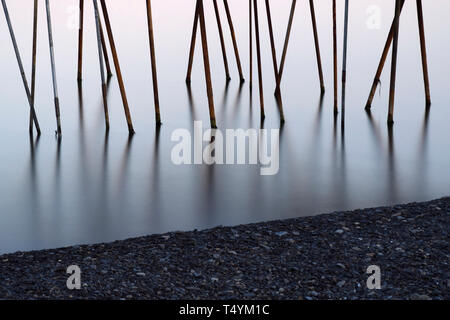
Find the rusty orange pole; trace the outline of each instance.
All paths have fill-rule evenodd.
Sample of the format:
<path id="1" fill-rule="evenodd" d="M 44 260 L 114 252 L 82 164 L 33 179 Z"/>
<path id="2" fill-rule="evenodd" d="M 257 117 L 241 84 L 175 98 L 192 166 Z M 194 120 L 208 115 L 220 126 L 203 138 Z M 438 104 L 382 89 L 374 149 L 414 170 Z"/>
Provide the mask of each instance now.
<path id="1" fill-rule="evenodd" d="M 120 90 L 124 109 L 125 114 L 128 127 L 129 134 L 134 134 L 135 132 L 133 126 L 127 98 L 123 80 L 117 53 L 113 35 L 110 21 L 106 5 L 105 0 L 100 0 L 101 5 L 104 19 L 108 36 L 114 63 Z"/>
<path id="2" fill-rule="evenodd" d="M 151 0 L 146 0 L 147 8 L 147 14 L 148 28 L 150 48 L 150 53 L 152 69 L 153 90 L 154 96 L 154 100 L 155 114 L 156 124 L 159 125 L 161 124 L 159 97 L 158 85 L 157 72 L 155 52 L 155 48 L 154 35 L 152 15 L 151 4 Z"/>
<path id="3" fill-rule="evenodd" d="M 192 33 L 190 46 L 189 57 L 187 73 L 186 78 L 186 83 L 189 85 L 191 82 L 191 77 L 192 71 L 193 61 L 195 50 L 195 45 L 197 32 L 199 17 L 199 3 L 197 0 L 194 16 L 193 28 Z"/>
<path id="4" fill-rule="evenodd" d="M 280 81 L 281 81 L 284 69 L 285 62 L 291 31 L 293 20 L 294 15 L 296 7 L 296 1 L 298 0 L 293 0 L 291 6 L 290 12 L 287 29 L 284 43 L 282 55 L 280 63 L 279 74 Z"/>
<path id="5" fill-rule="evenodd" d="M 199 10 L 198 11 L 200 26 L 200 30 L 202 41 L 202 47 L 204 64 L 206 85 L 208 100 L 211 128 L 217 128 L 215 113 L 214 107 L 213 90 L 212 86 L 210 65 L 208 48 L 207 39 L 206 26 L 204 12 L 203 0 L 198 0 L 198 6 Z"/>
<path id="6" fill-rule="evenodd" d="M 314 4 L 313 0 L 310 0 L 310 9 L 312 22 L 314 39 L 315 47 L 316 51 L 316 55 L 318 70 L 320 83 L 321 91 L 322 95 L 325 91 L 325 89 L 323 75 L 321 57 L 319 44 L 319 40 L 318 36 L 316 19 L 315 14 Z"/>
<path id="7" fill-rule="evenodd" d="M 378 67 L 372 85 L 367 102 L 366 103 L 365 109 L 368 110 L 371 108 L 374 96 L 375 96 L 376 89 L 380 81 L 380 78 L 386 61 L 393 38 L 394 34 L 394 30 L 396 21 L 395 16 L 394 18 L 388 35 Z M 400 14 L 402 10 L 405 2 L 405 0 L 401 0 L 401 1 Z"/>
<path id="8" fill-rule="evenodd" d="M 231 16 L 230 10 L 228 4 L 228 0 L 223 0 L 224 5 L 226 13 L 228 23 L 232 39 L 233 46 L 237 65 L 238 70 L 241 83 L 245 81 L 242 70 L 239 52 L 235 34 L 235 32 Z"/>
<path id="9" fill-rule="evenodd" d="M 428 108 L 431 104 L 431 100 L 429 82 L 427 59 L 426 42 L 424 28 L 423 12 L 422 5 L 422 0 L 416 0 L 419 31 L 421 50 L 422 63 L 424 83 L 426 99 L 426 105 Z"/>
<path id="10" fill-rule="evenodd" d="M 222 52 L 223 59 L 225 71 L 226 79 L 228 82 L 231 78 L 230 76 L 229 69 L 227 55 L 225 45 L 223 32 L 221 20 L 217 2 L 217 0 L 213 0 L 214 9 L 218 28 L 220 41 Z"/>

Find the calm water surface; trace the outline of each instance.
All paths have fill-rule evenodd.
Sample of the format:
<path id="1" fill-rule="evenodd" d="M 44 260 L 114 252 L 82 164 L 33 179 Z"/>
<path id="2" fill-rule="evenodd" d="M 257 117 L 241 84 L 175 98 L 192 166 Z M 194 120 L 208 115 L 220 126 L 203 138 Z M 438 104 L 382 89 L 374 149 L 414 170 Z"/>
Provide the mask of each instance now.
<path id="1" fill-rule="evenodd" d="M 0 178 L 0 253 L 109 241 L 148 234 L 312 215 L 327 212 L 437 198 L 450 194 L 450 60 L 448 56 L 450 41 L 444 30 L 450 30 L 450 5 L 448 1 L 424 1 L 424 8 L 433 105 L 428 114 L 425 110 L 424 95 L 415 7 L 412 1 L 405 5 L 400 34 L 395 126 L 390 132 L 386 124 L 389 80 L 389 71 L 383 74 L 381 86 L 376 95 L 371 116 L 364 112 L 365 102 L 392 17 L 394 1 L 352 1 L 350 11 L 347 109 L 344 129 L 340 117 L 333 118 L 331 1 L 315 1 L 327 93 L 321 100 L 319 89 L 311 26 L 307 1 L 298 2 L 282 86 L 286 121 L 280 136 L 280 172 L 274 176 L 260 176 L 258 166 L 175 166 L 170 159 L 172 131 L 179 128 L 192 129 L 194 120 L 203 120 L 205 127 L 209 122 L 200 46 L 196 52 L 192 88 L 189 93 L 184 83 L 194 4 L 193 0 L 153 1 L 163 127 L 155 129 L 146 25 L 145 1 L 128 1 L 110 0 L 110 13 L 136 133 L 132 139 L 128 138 L 116 77 L 111 78 L 108 91 L 112 131 L 105 136 L 92 3 L 87 2 L 83 85 L 78 88 L 76 79 L 77 30 L 71 27 L 76 1 L 52 1 L 57 73 L 61 104 L 63 136 L 60 142 L 56 140 L 48 46 L 43 1 L 40 6 L 36 107 L 43 133 L 39 140 L 28 136 L 28 107 L 3 15 L 0 19 Z M 220 48 L 212 5 L 208 1 L 206 8 L 217 120 L 220 128 L 261 128 L 257 86 L 251 97 L 247 82 L 240 88 L 228 29 L 224 26 L 232 80 L 226 87 Z M 32 0 L 9 1 L 9 8 L 26 69 L 31 73 Z M 279 128 L 279 118 L 273 94 L 274 83 L 264 6 L 260 4 L 266 110 L 265 129 Z M 247 5 L 233 0 L 230 5 L 233 14 L 244 71 L 248 81 L 248 46 Z M 288 0 L 272 1 L 276 44 L 280 56 L 290 5 Z M 372 30 L 366 27 L 367 8 L 374 3 L 381 9 L 381 29 Z M 343 0 L 338 2 L 340 31 L 343 23 Z M 339 52 L 342 37 L 339 31 Z"/>

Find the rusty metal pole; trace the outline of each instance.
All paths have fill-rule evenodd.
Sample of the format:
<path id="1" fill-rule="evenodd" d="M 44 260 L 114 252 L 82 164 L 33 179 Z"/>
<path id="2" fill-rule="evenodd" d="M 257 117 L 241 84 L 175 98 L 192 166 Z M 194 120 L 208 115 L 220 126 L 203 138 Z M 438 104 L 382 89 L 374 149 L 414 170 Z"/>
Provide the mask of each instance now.
<path id="1" fill-rule="evenodd" d="M 245 80 L 243 76 L 239 52 L 237 43 L 235 35 L 235 32 L 231 16 L 230 10 L 228 4 L 228 0 L 223 0 L 228 22 L 229 27 L 232 39 L 233 46 L 237 65 L 238 70 L 240 79 L 240 81 L 242 84 Z"/>
<path id="2" fill-rule="evenodd" d="M 315 14 L 314 4 L 313 0 L 310 0 L 310 8 L 312 23 L 314 39 L 315 46 L 316 52 L 316 56 L 318 69 L 320 84 L 321 90 L 321 94 L 325 93 L 325 89 L 323 75 L 321 58 L 319 42 L 316 19 Z"/>
<path id="3" fill-rule="evenodd" d="M 423 12 L 422 5 L 422 0 L 416 0 L 419 31 L 421 50 L 422 63 L 424 83 L 426 99 L 426 105 L 428 108 L 431 104 L 431 100 L 429 82 L 427 59 L 426 42 L 424 28 Z"/>
<path id="4" fill-rule="evenodd" d="M 284 44 L 282 55 L 280 63 L 279 73 L 280 83 L 281 81 L 284 69 L 285 62 L 291 31 L 293 20 L 294 15 L 296 7 L 296 1 L 298 0 L 293 0 L 291 6 L 289 19 L 286 34 Z"/>
<path id="5" fill-rule="evenodd" d="M 252 0 L 249 0 L 249 65 L 250 71 L 249 69 L 250 76 L 249 74 L 250 79 L 249 83 L 249 87 L 252 88 L 253 76 L 253 37 L 252 22 L 253 24 L 252 17 Z"/>
<path id="6" fill-rule="evenodd" d="M 218 28 L 220 41 L 222 52 L 223 59 L 226 77 L 227 82 L 228 81 L 232 78 L 230 76 L 229 69 L 227 55 L 225 45 L 223 32 L 221 20 L 217 2 L 217 0 L 213 0 L 214 9 Z"/>
<path id="7" fill-rule="evenodd" d="M 210 117 L 211 127 L 213 128 L 217 128 L 214 106 L 213 91 L 211 77 L 211 72 L 210 67 L 208 47 L 207 40 L 206 26 L 204 13 L 203 0 L 197 0 L 199 6 L 198 15 L 199 13 L 200 30 L 202 41 L 202 47 L 204 64 L 206 85 L 208 100 Z"/>
<path id="8" fill-rule="evenodd" d="M 110 126 L 109 121 L 109 114 L 107 100 L 107 94 L 106 79 L 104 69 L 104 63 L 103 59 L 104 59 L 102 51 L 103 47 L 101 39 L 100 18 L 98 7 L 98 3 L 97 0 L 93 0 L 95 17 L 96 29 L 99 59 L 100 73 L 101 77 L 102 93 L 104 110 L 105 122 L 106 130 L 108 131 Z"/>
<path id="9" fill-rule="evenodd" d="M 102 25 L 100 17 L 100 14 L 99 16 L 99 21 L 98 19 L 99 24 L 101 41 L 102 45 L 102 49 L 104 57 L 106 67 L 107 75 L 108 78 L 112 77 L 112 75 L 113 75 L 111 70 L 109 58 L 105 39 Z"/>
<path id="10" fill-rule="evenodd" d="M 333 14 L 332 12 L 333 18 L 333 69 L 334 91 L 334 113 L 337 114 L 338 112 L 338 68 L 337 47 L 337 31 L 336 10 L 336 0 L 333 0 L 332 6 Z"/>
<path id="11" fill-rule="evenodd" d="M 106 5 L 105 0 L 100 0 L 101 5 L 104 19 L 108 36 L 114 63 L 118 81 L 125 113 L 129 134 L 134 134 L 135 132 L 133 126 L 127 98 L 123 80 L 117 53 L 112 31 L 111 25 Z"/>
<path id="12" fill-rule="evenodd" d="M 37 32 L 38 10 L 38 0 L 34 0 L 33 19 L 33 34 L 32 57 L 32 62 L 31 85 L 31 100 L 33 105 L 34 105 L 35 97 L 35 91 L 36 69 L 36 64 L 37 42 Z M 29 126 L 29 130 L 31 134 L 33 130 L 33 119 L 32 114 L 30 111 Z"/>
<path id="13" fill-rule="evenodd" d="M 388 35 L 383 51 L 373 82 L 365 108 L 368 111 L 371 107 L 372 103 L 378 84 L 379 84 L 381 75 L 388 55 L 391 44 L 393 39 L 395 23 L 395 16 L 394 18 Z M 400 14 L 402 10 L 405 2 L 405 0 L 401 0 L 401 1 Z"/>
<path id="14" fill-rule="evenodd" d="M 83 35 L 84 15 L 84 0 L 79 0 L 79 23 L 78 44 L 78 70 L 77 79 L 79 82 L 82 81 L 82 62 L 83 42 Z"/>
<path id="15" fill-rule="evenodd" d="M 157 76 L 157 69 L 155 53 L 155 49 L 154 34 L 152 14 L 151 5 L 151 0 L 146 0 L 147 7 L 147 11 L 148 31 L 149 35 L 150 53 L 152 69 L 152 74 L 153 88 L 154 100 L 155 116 L 156 124 L 159 125 L 161 124 L 160 108 L 159 99 L 158 81 Z"/>
<path id="16" fill-rule="evenodd" d="M 190 47 L 189 57 L 187 74 L 186 79 L 186 83 L 189 85 L 191 82 L 191 75 L 192 71 L 193 61 L 195 50 L 195 45 L 197 32 L 199 16 L 199 3 L 197 0 L 194 16 L 193 28 L 192 33 Z"/>
<path id="17" fill-rule="evenodd" d="M 271 15 L 269 0 L 265 0 L 266 11 L 268 23 L 269 33 L 270 42 L 271 46 L 272 57 L 274 73 L 276 84 L 276 91 L 275 89 L 279 110 L 282 123 L 283 122 L 285 121 L 284 116 L 282 100 L 280 86 L 280 79 L 278 71 L 278 67 L 276 54 L 275 43 L 274 39 L 272 22 Z"/>
<path id="18" fill-rule="evenodd" d="M 261 119 L 265 118 L 264 104 L 263 83 L 262 75 L 261 54 L 260 42 L 259 29 L 259 24 L 258 13 L 257 0 L 253 0 L 254 13 L 255 29 L 255 39 L 256 43 L 257 59 L 258 73 L 259 89 L 260 101 Z"/>
<path id="19" fill-rule="evenodd" d="M 395 9 L 395 22 L 393 40 L 392 60 L 391 71 L 391 76 L 389 101 L 388 124 L 391 125 L 394 123 L 394 111 L 395 93 L 396 71 L 397 64 L 398 42 L 399 33 L 400 15 L 400 0 L 396 0 Z"/>
<path id="20" fill-rule="evenodd" d="M 60 110 L 58 93 L 57 84 L 56 70 L 55 61 L 54 49 L 52 29 L 51 19 L 50 6 L 49 0 L 44 1 L 46 5 L 47 23 L 49 46 L 51 65 L 52 75 L 53 87 L 54 97 L 55 111 L 57 126 L 57 133 L 60 137 L 62 133 L 61 129 Z"/>
<path id="21" fill-rule="evenodd" d="M 9 31 L 18 64 L 22 79 L 23 83 L 26 93 L 30 109 L 37 132 L 40 136 L 41 132 L 38 120 L 36 114 L 33 102 L 32 103 L 31 95 L 26 77 L 22 61 L 15 36 L 11 22 L 9 14 L 5 0 L 2 0 L 2 4 Z"/>

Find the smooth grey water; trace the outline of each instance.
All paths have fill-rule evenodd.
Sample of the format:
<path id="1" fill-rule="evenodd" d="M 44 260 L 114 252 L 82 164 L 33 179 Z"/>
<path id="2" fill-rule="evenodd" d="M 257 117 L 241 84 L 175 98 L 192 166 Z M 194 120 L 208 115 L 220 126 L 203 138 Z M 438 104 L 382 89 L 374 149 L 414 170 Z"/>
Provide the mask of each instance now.
<path id="1" fill-rule="evenodd" d="M 347 99 L 345 130 L 341 128 L 341 118 L 334 119 L 332 96 L 332 34 L 331 1 L 315 1 L 327 93 L 321 101 L 320 96 L 311 26 L 307 1 L 299 2 L 294 23 L 282 86 L 286 121 L 280 135 L 280 172 L 274 176 L 260 176 L 258 166 L 176 166 L 170 160 L 172 132 L 180 127 L 192 130 L 193 120 L 202 120 L 206 128 L 209 122 L 200 46 L 196 51 L 192 88 L 189 93 L 184 82 L 194 5 L 194 1 L 153 1 L 163 127 L 155 130 L 145 10 L 145 1 L 108 0 L 109 8 L 136 133 L 135 137 L 129 140 L 116 78 L 111 79 L 108 94 L 110 104 L 111 132 L 105 136 L 92 2 L 87 2 L 83 85 L 79 88 L 76 81 L 77 29 L 72 28 L 77 1 L 51 1 L 52 7 L 57 72 L 61 104 L 63 137 L 60 142 L 56 139 L 49 55 L 43 1 L 40 10 L 36 106 L 43 133 L 39 140 L 28 136 L 28 107 L 3 14 L 0 18 L 0 178 L 0 253 L 116 240 L 153 233 L 264 221 L 344 210 L 437 198 L 450 194 L 450 60 L 448 56 L 450 41 L 445 30 L 450 30 L 450 5 L 448 1 L 424 1 L 424 9 L 433 106 L 426 114 L 415 7 L 412 1 L 405 5 L 400 32 L 395 125 L 391 132 L 386 125 L 390 59 L 375 98 L 371 118 L 363 110 L 392 16 L 394 1 L 352 1 L 350 5 Z M 219 128 L 261 128 L 256 81 L 251 100 L 247 82 L 240 88 L 228 30 L 224 24 L 232 81 L 226 86 L 216 24 L 211 3 L 205 2 L 217 116 Z M 265 129 L 279 128 L 279 116 L 273 95 L 274 83 L 264 6 L 261 1 L 260 10 L 266 114 Z M 29 79 L 31 70 L 32 1 L 8 1 L 11 16 Z M 248 48 L 247 3 L 233 0 L 231 6 L 245 75 L 248 81 Z M 290 5 L 288 0 L 271 1 L 278 57 L 281 53 Z M 367 29 L 367 7 L 376 4 L 381 10 L 381 29 Z M 343 1 L 338 1 L 339 59 L 342 51 Z"/>

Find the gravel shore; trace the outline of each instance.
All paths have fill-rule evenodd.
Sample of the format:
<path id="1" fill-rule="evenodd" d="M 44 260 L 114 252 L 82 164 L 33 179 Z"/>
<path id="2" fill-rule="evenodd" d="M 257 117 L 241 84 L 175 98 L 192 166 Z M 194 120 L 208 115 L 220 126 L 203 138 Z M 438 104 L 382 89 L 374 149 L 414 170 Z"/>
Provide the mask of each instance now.
<path id="1" fill-rule="evenodd" d="M 59 249 L 0 255 L 0 299 L 247 299 L 450 299 L 449 236 L 450 214 L 450 197 L 435 201 L 327 214 L 310 217 L 231 227 L 219 227 L 206 231 L 179 232 L 149 236 L 104 244 L 77 246 Z M 66 286 L 68 275 L 65 271 L 69 265 L 78 265 L 81 269 L 82 290 L 68 290 Z M 366 269 L 370 264 L 381 267 L 382 289 L 368 291 Z"/>

